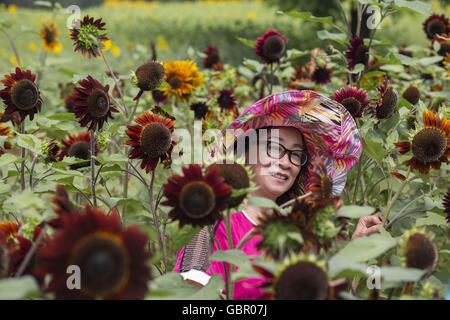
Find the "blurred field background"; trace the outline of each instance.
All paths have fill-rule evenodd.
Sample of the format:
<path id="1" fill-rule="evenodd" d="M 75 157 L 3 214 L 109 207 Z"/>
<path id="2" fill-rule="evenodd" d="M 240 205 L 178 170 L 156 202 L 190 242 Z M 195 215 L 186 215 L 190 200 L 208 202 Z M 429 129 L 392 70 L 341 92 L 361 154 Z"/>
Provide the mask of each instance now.
<path id="1" fill-rule="evenodd" d="M 64 0 L 60 2 L 62 8 L 55 16 L 55 24 L 60 33 L 58 40 L 61 44 L 61 51 L 45 53 L 40 36 L 43 21 L 51 22 L 53 14 L 51 8 L 46 8 L 51 2 L 37 2 L 23 0 L 0 2 L 0 17 L 2 44 L 0 48 L 0 73 L 10 73 L 18 63 L 13 51 L 7 40 L 7 36 L 14 40 L 22 65 L 33 70 L 39 70 L 45 55 L 44 81 L 42 83 L 42 91 L 53 91 L 56 84 L 70 81 L 74 74 L 92 74 L 104 72 L 103 64 L 74 53 L 66 22 L 70 14 L 65 10 L 70 4 L 81 5 L 81 17 L 87 14 L 96 18 L 101 18 L 106 22 L 107 34 L 110 40 L 106 44 L 107 53 L 114 70 L 123 77 L 127 77 L 131 71 L 152 56 L 151 43 L 155 45 L 158 60 L 192 58 L 202 67 L 202 57 L 196 52 L 202 52 L 210 44 L 216 45 L 220 51 L 222 62 L 238 67 L 244 57 L 257 59 L 252 49 L 240 42 L 237 37 L 245 38 L 253 41 L 272 27 L 288 37 L 288 49 L 304 50 L 327 45 L 331 41 L 318 39 L 316 32 L 324 27 L 320 24 L 301 20 L 276 13 L 278 9 L 304 11 L 310 10 L 317 16 L 332 15 L 336 23 L 343 27 L 342 19 L 333 7 L 334 0 L 328 1 L 291 1 L 287 0 L 247 1 L 191 1 L 187 2 L 167 1 L 121 1 L 117 0 L 89 1 Z M 428 42 L 422 28 L 425 17 L 421 15 L 407 12 L 400 12 L 386 20 L 374 38 L 392 41 L 392 45 L 415 44 L 427 46 Z M 433 12 L 450 12 L 448 2 L 433 0 Z M 331 26 L 327 26 L 328 31 L 337 32 Z M 390 48 L 380 47 L 380 53 Z M 348 8 L 351 2 L 343 1 Z M 86 7 L 87 3 L 95 6 Z"/>

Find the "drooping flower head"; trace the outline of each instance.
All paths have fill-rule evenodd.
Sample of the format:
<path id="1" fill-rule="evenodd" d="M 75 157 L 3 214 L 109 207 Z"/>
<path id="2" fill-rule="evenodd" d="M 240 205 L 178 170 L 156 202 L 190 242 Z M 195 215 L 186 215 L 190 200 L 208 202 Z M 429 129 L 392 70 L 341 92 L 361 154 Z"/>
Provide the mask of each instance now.
<path id="1" fill-rule="evenodd" d="M 413 157 L 406 162 L 406 166 L 410 167 L 412 171 L 417 169 L 421 174 L 427 174 L 431 167 L 435 169 L 440 169 L 441 163 L 449 163 L 450 153 L 450 121 L 445 117 L 441 120 L 438 114 L 436 114 L 431 111 L 423 111 L 423 128 L 414 135 L 411 141 L 403 141 L 394 143 L 399 150 L 400 154 L 404 154 L 410 151 L 413 153 Z"/>
<path id="2" fill-rule="evenodd" d="M 148 237 L 136 225 L 125 228 L 121 222 L 120 217 L 117 211 L 107 215 L 100 209 L 87 205 L 82 212 L 60 215 L 60 228 L 56 229 L 52 237 L 46 240 L 44 248 L 40 251 L 38 256 L 40 264 L 39 275 L 52 275 L 46 291 L 55 294 L 56 299 L 143 299 L 148 291 L 147 282 L 152 279 L 150 268 L 147 264 L 147 259 L 151 258 L 151 253 L 148 249 Z M 67 268 L 71 265 L 78 265 L 81 271 L 81 290 L 70 290 L 67 286 Z"/>
<path id="3" fill-rule="evenodd" d="M 265 34 L 260 37 L 258 37 L 255 43 L 255 52 L 264 62 L 269 64 L 274 63 L 279 63 L 280 59 L 283 55 L 286 49 L 286 45 L 288 41 L 286 37 L 279 33 L 275 30 L 269 29 Z"/>
<path id="4" fill-rule="evenodd" d="M 88 58 L 100 56 L 99 43 L 105 41 L 109 40 L 106 34 L 105 27 L 104 29 L 105 24 L 101 18 L 95 20 L 87 15 L 81 20 L 77 20 L 70 32 L 71 39 L 73 40 L 75 46 L 74 51 L 80 51 L 84 57 L 87 53 Z M 77 24 L 79 24 L 79 29 L 77 25 Z"/>
<path id="5" fill-rule="evenodd" d="M 378 119 L 385 119 L 389 118 L 396 112 L 396 108 L 398 99 L 396 94 L 392 86 L 389 86 L 389 80 L 386 78 L 383 83 L 380 84 L 377 88 L 380 97 L 377 102 L 372 105 L 369 110 L 372 115 Z"/>
<path id="6" fill-rule="evenodd" d="M 141 96 L 144 91 L 150 91 L 154 90 L 160 86 L 164 78 L 165 69 L 160 63 L 153 61 L 144 64 L 138 67 L 133 76 L 133 82 L 140 90 L 136 97 L 132 100 L 137 100 Z"/>
<path id="7" fill-rule="evenodd" d="M 205 68 L 209 69 L 213 69 L 217 71 L 221 71 L 223 70 L 223 66 L 221 62 L 219 51 L 217 47 L 213 45 L 209 45 L 204 52 L 206 56 L 204 59 L 204 64 Z"/>
<path id="8" fill-rule="evenodd" d="M 238 114 L 238 111 L 236 105 L 236 100 L 232 91 L 227 89 L 224 89 L 219 92 L 219 95 L 217 99 L 218 104 L 222 112 L 224 111 L 228 114 L 232 113 L 236 115 Z"/>
<path id="9" fill-rule="evenodd" d="M 131 146 L 132 149 L 129 155 L 130 159 L 142 159 L 141 168 L 146 170 L 147 173 L 154 169 L 158 163 L 159 160 L 163 161 L 170 161 L 171 153 L 173 148 L 176 144 L 172 137 L 175 121 L 169 118 L 162 117 L 156 114 L 151 114 L 146 111 L 134 120 L 138 125 L 129 125 L 127 128 L 126 133 L 131 140 L 126 141 L 125 144 Z"/>
<path id="10" fill-rule="evenodd" d="M 368 49 L 364 44 L 363 39 L 357 36 L 353 36 L 350 40 L 350 47 L 349 45 L 347 52 L 346 50 L 346 55 L 348 63 L 348 68 L 351 69 L 357 64 L 362 64 L 367 67 L 369 58 Z"/>
<path id="11" fill-rule="evenodd" d="M 425 270 L 427 275 L 431 274 L 435 269 L 438 263 L 439 257 L 439 251 L 437 246 L 433 239 L 433 234 L 426 232 L 424 228 L 414 228 L 406 231 L 401 237 L 400 240 L 399 253 L 403 266 L 410 268 L 415 268 Z"/>
<path id="12" fill-rule="evenodd" d="M 275 271 L 271 271 L 263 267 L 256 265 L 252 265 L 253 269 L 267 280 L 262 286 L 267 288 L 267 294 L 262 297 L 268 299 L 273 298 L 276 300 L 323 300 L 329 298 L 331 292 L 328 280 L 328 275 L 326 271 L 324 262 L 316 259 L 312 256 L 303 255 L 292 255 L 285 258 L 283 262 L 279 265 Z"/>
<path id="13" fill-rule="evenodd" d="M 75 107 L 74 111 L 77 118 L 81 118 L 79 122 L 82 127 L 86 127 L 90 122 L 89 130 L 98 130 L 102 129 L 104 123 L 108 121 L 108 118 L 113 119 L 112 112 L 120 112 L 116 108 L 112 106 L 108 92 L 109 90 L 109 85 L 103 86 L 96 80 L 90 76 L 79 82 L 81 87 L 76 87 L 75 90 L 76 94 L 73 100 Z"/>
<path id="14" fill-rule="evenodd" d="M 47 23 L 43 21 L 43 28 L 41 29 L 40 36 L 43 41 L 43 44 L 46 51 L 60 52 L 61 50 L 61 44 L 57 41 L 56 37 L 61 34 L 60 33 L 55 26 L 55 22 L 53 21 L 47 25 Z"/>
<path id="15" fill-rule="evenodd" d="M 317 84 L 319 85 L 323 85 L 331 81 L 332 74 L 332 70 L 331 68 L 327 68 L 326 65 L 322 66 L 317 65 L 311 75 L 311 79 Z"/>
<path id="16" fill-rule="evenodd" d="M 189 167 L 182 167 L 183 176 L 175 174 L 169 176 L 167 183 L 163 185 L 164 196 L 168 199 L 160 204 L 169 206 L 173 208 L 168 215 L 173 219 L 179 221 L 179 226 L 182 227 L 187 224 L 194 226 L 202 226 L 211 225 L 218 221 L 222 216 L 221 212 L 227 208 L 227 204 L 232 192 L 232 188 L 224 182 L 223 178 L 217 176 L 218 172 L 218 168 L 213 168 L 203 175 L 200 165 L 190 163 Z"/>
<path id="17" fill-rule="evenodd" d="M 194 115 L 195 119 L 202 120 L 200 119 L 205 119 L 205 117 L 209 109 L 207 104 L 203 102 L 197 102 L 190 105 L 190 110 L 194 111 Z"/>
<path id="18" fill-rule="evenodd" d="M 5 78 L 0 81 L 7 87 L 0 91 L 0 96 L 3 100 L 6 106 L 4 117 L 18 111 L 22 122 L 28 114 L 31 121 L 34 119 L 34 114 L 40 112 L 43 101 L 40 95 L 39 87 L 34 82 L 37 75 L 32 74 L 30 70 L 23 71 L 17 67 L 15 73 L 7 74 L 6 73 Z"/>
<path id="19" fill-rule="evenodd" d="M 409 102 L 414 105 L 415 104 L 419 101 L 420 97 L 420 92 L 418 88 L 415 86 L 411 85 L 403 92 L 402 97 L 404 98 Z"/>
<path id="20" fill-rule="evenodd" d="M 364 110 L 370 101 L 367 94 L 363 88 L 358 89 L 354 87 L 350 87 L 346 88 L 342 87 L 342 88 L 334 92 L 334 100 L 338 102 L 344 106 L 351 115 L 355 118 L 361 117 Z"/>
<path id="21" fill-rule="evenodd" d="M 173 60 L 175 61 L 165 61 L 163 65 L 165 72 L 165 80 L 169 85 L 161 90 L 169 97 L 175 97 L 176 100 L 187 101 L 190 97 L 193 91 L 195 91 L 198 87 L 202 86 L 204 81 L 203 76 L 198 70 L 196 63 L 190 60 L 179 61 Z"/>
<path id="22" fill-rule="evenodd" d="M 449 34 L 450 34 L 450 23 L 447 17 L 443 14 L 439 15 L 437 14 L 433 14 L 427 18 L 423 24 L 423 28 L 428 38 L 428 39 L 432 40 L 436 35 Z"/>
<path id="23" fill-rule="evenodd" d="M 79 158 L 78 159 L 86 160 L 86 161 L 69 166 L 73 170 L 79 168 L 86 167 L 90 165 L 91 150 L 91 137 L 89 132 L 85 131 L 75 135 L 68 134 L 68 140 L 62 140 L 63 147 L 61 149 L 59 155 L 59 161 L 63 160 L 66 156 Z M 98 147 L 96 142 L 95 147 L 95 153 L 97 154 L 102 151 Z"/>

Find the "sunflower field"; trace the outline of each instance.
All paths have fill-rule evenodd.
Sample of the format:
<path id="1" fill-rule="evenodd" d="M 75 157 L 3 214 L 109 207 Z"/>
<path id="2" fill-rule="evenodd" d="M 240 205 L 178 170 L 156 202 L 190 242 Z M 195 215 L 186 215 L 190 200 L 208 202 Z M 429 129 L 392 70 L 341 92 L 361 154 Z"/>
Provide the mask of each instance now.
<path id="1" fill-rule="evenodd" d="M 259 299 L 292 300 L 449 300 L 450 282 L 450 86 L 450 7 L 438 1 L 378 0 L 335 0 L 340 11 L 332 17 L 300 10 L 282 11 L 271 1 L 212 1 L 174 2 L 106 0 L 102 5 L 89 8 L 36 0 L 32 9 L 12 4 L 0 6 L 0 28 L 3 45 L 0 49 L 0 299 L 25 300 L 80 299 L 185 300 L 233 300 L 233 291 L 242 279 L 263 278 Z M 361 158 L 349 172 L 341 195 L 332 195 L 333 186 L 325 165 L 319 163 L 308 175 L 312 187 L 302 195 L 281 205 L 265 198 L 249 196 L 255 188 L 250 167 L 237 161 L 231 168 L 209 156 L 218 146 L 220 135 L 246 107 L 271 94 L 290 90 L 317 93 L 342 105 L 354 119 L 362 144 Z M 225 277 L 213 273 L 204 287 L 187 281 L 176 271 L 177 253 L 201 232 L 211 233 L 211 227 L 223 219 L 231 249 L 215 251 L 208 259 L 224 264 Z M 271 214 L 255 227 L 262 256 L 248 256 L 241 250 L 254 233 L 248 234 L 236 245 L 231 238 L 230 215 L 242 209 L 245 203 L 264 208 Z M 380 217 L 379 232 L 351 239 L 359 220 L 367 216 Z M 354 26 L 348 20 L 350 4 L 358 7 L 358 22 Z M 362 23 L 370 30 L 368 38 L 359 37 Z"/>

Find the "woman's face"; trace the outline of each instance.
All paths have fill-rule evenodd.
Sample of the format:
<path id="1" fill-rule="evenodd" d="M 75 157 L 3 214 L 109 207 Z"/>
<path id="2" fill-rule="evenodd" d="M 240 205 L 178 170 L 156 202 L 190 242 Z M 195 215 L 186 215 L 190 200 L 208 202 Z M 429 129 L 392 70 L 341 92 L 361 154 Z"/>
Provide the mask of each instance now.
<path id="1" fill-rule="evenodd" d="M 274 201 L 280 196 L 290 189 L 294 182 L 300 171 L 301 167 L 294 164 L 289 160 L 289 154 L 287 151 L 283 157 L 279 159 L 268 156 L 266 149 L 267 140 L 275 141 L 289 150 L 304 150 L 302 135 L 298 129 L 291 127 L 273 127 L 267 130 L 267 139 L 260 133 L 260 148 L 265 149 L 258 152 L 257 145 L 249 145 L 249 152 L 255 152 L 259 155 L 257 163 L 251 166 L 255 175 L 253 180 L 257 186 L 261 187 L 257 190 L 252 192 L 252 196 L 266 197 Z M 284 179 L 274 176 L 276 174 L 280 174 L 285 177 Z M 278 135 L 276 130 L 272 129 L 278 129 Z"/>

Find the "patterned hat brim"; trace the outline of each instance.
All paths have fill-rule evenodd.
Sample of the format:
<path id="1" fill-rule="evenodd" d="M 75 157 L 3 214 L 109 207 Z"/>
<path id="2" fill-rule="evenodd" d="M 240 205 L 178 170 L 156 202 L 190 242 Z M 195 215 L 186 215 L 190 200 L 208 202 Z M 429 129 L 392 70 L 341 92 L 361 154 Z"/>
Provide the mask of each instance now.
<path id="1" fill-rule="evenodd" d="M 362 150 L 362 142 L 355 121 L 349 112 L 339 103 L 314 91 L 308 90 L 294 90 L 279 93 L 275 93 L 257 101 L 242 112 L 222 133 L 218 141 L 217 147 L 211 154 L 211 158 L 220 150 L 224 150 L 238 139 L 248 134 L 249 130 L 273 126 L 289 126 L 298 128 L 304 137 L 308 152 L 312 161 L 320 157 L 326 166 L 328 174 L 333 182 L 333 195 L 339 195 L 343 190 L 346 181 L 347 173 L 359 160 Z M 226 146 L 225 141 L 230 141 L 224 138 L 229 130 L 233 130 L 233 141 Z M 311 181 L 307 181 L 307 190 Z"/>

